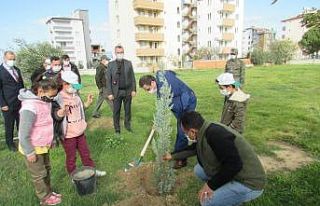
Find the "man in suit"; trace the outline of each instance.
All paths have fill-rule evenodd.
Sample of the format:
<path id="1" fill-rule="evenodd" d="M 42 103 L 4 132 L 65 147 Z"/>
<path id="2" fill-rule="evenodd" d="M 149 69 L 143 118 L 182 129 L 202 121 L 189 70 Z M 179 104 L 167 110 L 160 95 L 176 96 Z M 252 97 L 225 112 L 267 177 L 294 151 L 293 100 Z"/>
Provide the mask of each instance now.
<path id="1" fill-rule="evenodd" d="M 124 124 L 126 129 L 131 132 L 131 103 L 132 99 L 136 94 L 136 82 L 133 69 L 131 62 L 123 58 L 124 52 L 124 48 L 120 45 L 115 47 L 116 60 L 112 61 L 108 64 L 108 69 L 106 73 L 107 85 L 106 84 L 108 99 L 113 101 L 113 118 L 114 128 L 116 133 L 120 134 L 120 113 L 122 101 L 124 105 L 125 117 Z"/>
<path id="2" fill-rule="evenodd" d="M 16 123 L 17 130 L 19 123 L 19 110 L 21 106 L 21 102 L 18 99 L 19 90 L 24 88 L 24 84 L 21 73 L 20 69 L 15 66 L 15 54 L 11 51 L 6 51 L 4 54 L 4 62 L 0 66 L 0 104 L 4 119 L 5 129 L 6 143 L 10 151 L 18 151 L 13 141 L 14 125 Z"/>
<path id="3" fill-rule="evenodd" d="M 106 101 L 108 104 L 112 112 L 113 110 L 113 102 L 107 98 L 106 89 L 106 78 L 107 66 L 110 60 L 106 55 L 102 55 L 100 60 L 100 64 L 98 65 L 96 69 L 96 73 L 95 78 L 96 84 L 99 90 L 99 96 L 97 101 L 96 106 L 93 112 L 93 117 L 95 118 L 99 118 L 100 116 L 99 110 L 103 102 Z"/>
<path id="4" fill-rule="evenodd" d="M 69 56 L 65 54 L 64 56 L 63 54 L 61 58 L 62 62 L 62 70 L 65 71 L 69 71 L 67 70 L 71 71 L 70 70 L 77 74 L 79 81 L 80 84 L 81 82 L 81 78 L 80 73 L 76 65 L 74 64 L 70 61 L 70 57 Z"/>

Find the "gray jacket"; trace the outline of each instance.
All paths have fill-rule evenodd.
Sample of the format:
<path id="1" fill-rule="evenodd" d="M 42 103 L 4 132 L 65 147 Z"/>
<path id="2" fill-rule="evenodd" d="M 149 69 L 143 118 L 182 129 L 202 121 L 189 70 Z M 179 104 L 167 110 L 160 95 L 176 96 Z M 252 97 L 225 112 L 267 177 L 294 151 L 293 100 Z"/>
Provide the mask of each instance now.
<path id="1" fill-rule="evenodd" d="M 107 72 L 106 70 L 106 74 L 107 86 L 106 84 L 107 91 L 107 95 L 112 95 L 116 98 L 118 97 L 119 87 L 119 76 L 118 65 L 116 61 L 116 60 L 109 62 Z M 126 88 L 127 95 L 130 95 L 132 91 L 136 91 L 136 82 L 132 65 L 131 61 L 124 59 L 123 58 L 124 64 L 125 77 L 126 85 L 127 90 Z"/>

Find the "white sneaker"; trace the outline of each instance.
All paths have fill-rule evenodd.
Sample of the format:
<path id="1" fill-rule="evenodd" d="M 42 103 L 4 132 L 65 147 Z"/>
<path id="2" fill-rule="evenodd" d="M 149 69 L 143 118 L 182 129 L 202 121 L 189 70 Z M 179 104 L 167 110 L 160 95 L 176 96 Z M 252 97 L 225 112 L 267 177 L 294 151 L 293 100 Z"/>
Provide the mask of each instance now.
<path id="1" fill-rule="evenodd" d="M 96 170 L 95 172 L 97 173 L 95 174 L 97 177 L 101 177 L 106 175 L 106 172 L 104 171 Z"/>

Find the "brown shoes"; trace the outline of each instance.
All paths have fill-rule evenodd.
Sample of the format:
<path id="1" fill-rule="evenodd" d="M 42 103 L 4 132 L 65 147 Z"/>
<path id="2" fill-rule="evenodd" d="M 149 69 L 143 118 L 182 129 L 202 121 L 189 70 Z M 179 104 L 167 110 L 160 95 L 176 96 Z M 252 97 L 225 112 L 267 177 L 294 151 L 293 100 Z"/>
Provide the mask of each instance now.
<path id="1" fill-rule="evenodd" d="M 180 169 L 186 166 L 187 166 L 187 160 L 186 159 L 184 160 L 176 160 L 174 165 L 173 168 L 176 169 Z"/>

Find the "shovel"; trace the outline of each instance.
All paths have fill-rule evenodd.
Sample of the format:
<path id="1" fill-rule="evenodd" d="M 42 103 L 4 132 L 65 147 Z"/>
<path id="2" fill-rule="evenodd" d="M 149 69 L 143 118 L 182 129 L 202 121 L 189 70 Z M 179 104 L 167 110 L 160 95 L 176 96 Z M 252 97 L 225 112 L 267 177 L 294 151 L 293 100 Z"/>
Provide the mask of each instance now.
<path id="1" fill-rule="evenodd" d="M 147 149 L 147 148 L 151 141 L 154 134 L 155 130 L 153 127 L 146 142 L 145 143 L 143 148 L 140 154 L 140 156 L 138 160 L 137 161 L 133 161 L 129 163 L 128 162 L 128 166 L 125 170 L 125 172 L 129 169 L 133 167 L 138 167 L 142 161 L 143 158 Z"/>

